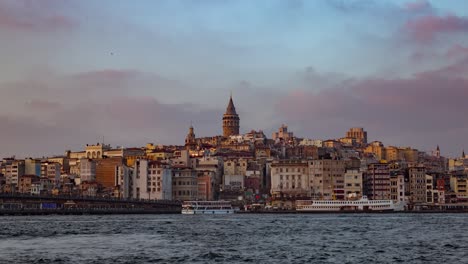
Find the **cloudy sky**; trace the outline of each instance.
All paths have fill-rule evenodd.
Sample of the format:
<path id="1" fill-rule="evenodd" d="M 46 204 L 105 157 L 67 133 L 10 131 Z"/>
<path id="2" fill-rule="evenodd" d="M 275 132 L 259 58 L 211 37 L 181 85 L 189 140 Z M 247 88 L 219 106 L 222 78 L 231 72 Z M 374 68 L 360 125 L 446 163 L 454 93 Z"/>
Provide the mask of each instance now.
<path id="1" fill-rule="evenodd" d="M 256 0 L 141 0 L 137 1 L 121 0 L 0 0 L 0 156 L 44 156 L 63 153 L 66 149 L 79 150 L 86 144 L 104 140 L 112 145 L 139 146 L 149 142 L 160 144 L 182 144 L 191 120 L 199 137 L 221 134 L 221 119 L 231 91 L 240 117 L 242 132 L 263 129 L 268 136 L 284 122 L 297 136 L 322 139 L 342 137 L 349 127 L 365 127 L 371 140 L 381 140 L 385 145 L 410 146 L 429 151 L 439 144 L 444 155 L 458 156 L 464 148 L 468 151 L 468 0 L 425 1 L 354 0 Z"/>

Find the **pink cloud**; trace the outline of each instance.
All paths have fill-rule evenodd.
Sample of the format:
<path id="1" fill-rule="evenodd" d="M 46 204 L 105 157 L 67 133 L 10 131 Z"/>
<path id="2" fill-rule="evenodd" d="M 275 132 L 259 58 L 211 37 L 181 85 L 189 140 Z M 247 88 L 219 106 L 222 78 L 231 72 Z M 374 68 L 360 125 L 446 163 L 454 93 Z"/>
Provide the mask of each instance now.
<path id="1" fill-rule="evenodd" d="M 449 15 L 442 17 L 437 16 L 433 15 L 428 15 L 411 20 L 406 23 L 405 28 L 415 40 L 422 42 L 428 42 L 433 40 L 438 34 L 443 33 L 468 32 L 468 19 L 463 17 L 459 17 L 454 15 Z"/>
<path id="2" fill-rule="evenodd" d="M 9 97 L 0 97 L 0 105 L 9 111 L 0 113 L 0 123 L 8 127 L 0 130 L 0 156 L 16 155 L 23 156 L 38 156 L 63 153 L 65 149 L 81 149 L 85 143 L 93 143 L 105 136 L 107 142 L 115 145 L 140 146 L 148 142 L 172 144 L 182 144 L 192 119 L 198 135 L 211 135 L 222 132 L 220 118 L 225 109 L 207 109 L 203 106 L 187 103 L 173 104 L 161 102 L 166 90 L 179 90 L 182 84 L 164 78 L 159 75 L 130 70 L 105 69 L 64 76 L 53 74 L 38 81 L 30 79 L 10 85 L 2 85 L 2 91 Z M 149 87 L 152 93 L 157 92 L 161 97 L 150 96 L 144 91 Z"/>
<path id="3" fill-rule="evenodd" d="M 30 31 L 46 31 L 69 30 L 75 27 L 77 23 L 70 17 L 64 14 L 58 7 L 58 2 L 49 0 L 39 1 L 28 1 L 24 0 L 12 1 L 4 0 L 6 1 L 0 1 L 0 28 L 11 30 Z"/>
<path id="4" fill-rule="evenodd" d="M 342 137 L 349 127 L 362 126 L 369 130 L 371 138 L 383 140 L 386 144 L 411 145 L 418 147 L 426 147 L 434 142 L 449 146 L 454 150 L 464 139 L 461 132 L 458 137 L 448 138 L 444 135 L 446 131 L 468 131 L 468 125 L 463 121 L 468 110 L 468 105 L 465 100 L 468 96 L 468 79 L 462 73 L 468 72 L 468 59 L 461 62 L 433 71 L 424 72 L 409 78 L 386 79 L 382 78 L 364 79 L 319 91 L 302 90 L 292 92 L 276 101 L 276 113 L 292 127 L 296 127 L 299 136 L 317 138 Z M 309 87 L 314 87 L 312 82 Z"/>
<path id="5" fill-rule="evenodd" d="M 458 44 L 454 45 L 446 52 L 446 57 L 451 58 L 459 58 L 468 55 L 468 47 L 465 47 Z"/>

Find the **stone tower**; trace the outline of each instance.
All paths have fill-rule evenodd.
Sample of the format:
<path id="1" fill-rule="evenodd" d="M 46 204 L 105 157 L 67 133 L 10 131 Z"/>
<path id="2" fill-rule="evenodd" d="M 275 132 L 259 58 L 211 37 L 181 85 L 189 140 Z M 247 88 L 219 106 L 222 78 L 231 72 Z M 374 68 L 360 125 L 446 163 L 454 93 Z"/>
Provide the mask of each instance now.
<path id="1" fill-rule="evenodd" d="M 185 145 L 187 149 L 191 150 L 195 149 L 196 145 L 196 139 L 193 126 L 191 125 L 189 129 L 189 131 L 186 137 L 185 141 Z"/>
<path id="2" fill-rule="evenodd" d="M 232 98 L 232 94 L 231 96 L 225 113 L 223 116 L 223 135 L 224 137 L 228 137 L 234 135 L 239 135 L 239 128 L 240 120 L 235 108 Z"/>

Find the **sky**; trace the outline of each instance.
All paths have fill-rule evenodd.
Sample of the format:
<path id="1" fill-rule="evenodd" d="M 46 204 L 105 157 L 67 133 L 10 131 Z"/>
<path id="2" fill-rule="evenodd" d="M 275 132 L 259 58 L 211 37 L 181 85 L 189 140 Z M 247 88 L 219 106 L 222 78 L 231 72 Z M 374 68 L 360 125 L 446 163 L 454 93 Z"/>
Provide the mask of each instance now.
<path id="1" fill-rule="evenodd" d="M 222 134 L 221 120 L 231 93 L 241 120 L 241 132 L 263 130 L 268 137 L 283 123 L 297 136 L 316 139 L 341 138 L 350 127 L 364 127 L 368 132 L 369 140 L 381 140 L 385 145 L 410 146 L 427 152 L 440 145 L 442 154 L 453 157 L 460 156 L 463 149 L 468 150 L 468 0 L 431 1 L 427 0 L 400 1 L 380 0 L 256 0 L 99 0 L 0 0 L 0 157 L 15 155 L 22 157 L 64 154 L 65 150 L 81 150 L 85 145 L 104 141 L 114 146 L 142 146 L 149 142 L 160 144 L 182 144 L 191 122 L 198 137 Z"/>

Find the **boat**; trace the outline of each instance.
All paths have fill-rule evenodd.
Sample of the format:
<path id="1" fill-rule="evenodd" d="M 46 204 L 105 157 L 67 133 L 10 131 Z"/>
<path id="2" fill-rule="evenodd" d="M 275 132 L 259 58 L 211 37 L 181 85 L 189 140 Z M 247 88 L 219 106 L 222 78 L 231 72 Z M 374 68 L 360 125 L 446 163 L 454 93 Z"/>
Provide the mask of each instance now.
<path id="1" fill-rule="evenodd" d="M 358 211 L 369 212 L 384 212 L 399 211 L 403 210 L 403 206 L 400 206 L 400 204 L 395 204 L 393 200 L 369 200 L 366 196 L 362 196 L 360 199 L 354 200 L 296 200 L 296 211 L 301 212 L 354 212 Z"/>
<path id="2" fill-rule="evenodd" d="M 182 205 L 182 214 L 233 214 L 235 211 L 230 202 L 228 201 L 185 201 Z"/>

